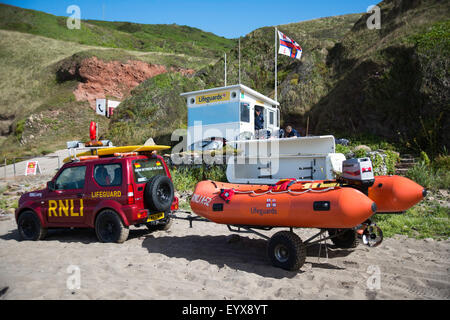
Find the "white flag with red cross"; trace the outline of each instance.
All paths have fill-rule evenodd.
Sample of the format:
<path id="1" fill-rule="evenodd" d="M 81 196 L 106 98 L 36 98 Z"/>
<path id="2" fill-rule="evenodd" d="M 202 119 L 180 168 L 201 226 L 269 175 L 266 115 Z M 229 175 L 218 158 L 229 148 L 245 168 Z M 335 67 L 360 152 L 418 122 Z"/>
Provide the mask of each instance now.
<path id="1" fill-rule="evenodd" d="M 279 39 L 279 44 L 280 44 L 278 53 L 281 54 L 289 56 L 292 58 L 299 59 L 300 61 L 302 53 L 302 49 L 299 44 L 282 33 L 282 32 L 278 31 Z"/>

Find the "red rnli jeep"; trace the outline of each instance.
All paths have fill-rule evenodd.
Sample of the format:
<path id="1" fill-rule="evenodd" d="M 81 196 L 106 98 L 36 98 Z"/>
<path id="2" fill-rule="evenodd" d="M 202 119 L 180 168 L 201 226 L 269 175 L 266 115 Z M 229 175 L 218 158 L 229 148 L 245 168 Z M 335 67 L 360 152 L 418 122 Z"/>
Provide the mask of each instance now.
<path id="1" fill-rule="evenodd" d="M 48 228 L 65 228 L 69 227 L 94 228 L 98 239 L 102 242 L 112 242 L 123 243 L 128 237 L 130 225 L 145 225 L 151 230 L 167 230 L 170 226 L 170 211 L 178 209 L 178 199 L 174 195 L 174 189 L 170 173 L 165 162 L 161 156 L 148 154 L 128 154 L 105 157 L 88 157 L 84 160 L 73 161 L 64 165 L 47 185 L 46 189 L 30 192 L 21 196 L 15 216 L 20 236 L 23 240 L 39 240 L 44 238 Z"/>

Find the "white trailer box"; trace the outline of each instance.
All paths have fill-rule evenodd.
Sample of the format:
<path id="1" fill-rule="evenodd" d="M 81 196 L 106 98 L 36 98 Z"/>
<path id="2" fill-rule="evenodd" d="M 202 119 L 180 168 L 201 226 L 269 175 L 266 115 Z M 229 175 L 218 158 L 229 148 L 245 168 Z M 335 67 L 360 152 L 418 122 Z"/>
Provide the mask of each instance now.
<path id="1" fill-rule="evenodd" d="M 187 136 L 187 146 L 188 150 L 198 150 L 202 145 L 201 141 L 209 140 L 219 138 L 228 141 L 251 139 L 256 136 L 255 127 L 255 109 L 262 110 L 264 121 L 264 131 L 269 133 L 270 136 L 278 138 L 280 126 L 280 113 L 278 108 L 279 103 L 241 84 L 192 92 L 182 93 L 181 96 L 186 97 L 188 113 Z"/>
<path id="2" fill-rule="evenodd" d="M 335 172 L 342 172 L 342 164 L 345 159 L 344 155 L 339 153 L 335 153 L 335 138 L 330 135 L 320 136 L 296 137 L 290 138 L 250 140 L 237 142 L 237 149 L 241 152 L 236 156 L 229 158 L 227 169 L 227 178 L 230 183 L 257 184 L 273 184 L 282 179 L 293 178 L 300 180 L 324 180 L 335 179 Z"/>

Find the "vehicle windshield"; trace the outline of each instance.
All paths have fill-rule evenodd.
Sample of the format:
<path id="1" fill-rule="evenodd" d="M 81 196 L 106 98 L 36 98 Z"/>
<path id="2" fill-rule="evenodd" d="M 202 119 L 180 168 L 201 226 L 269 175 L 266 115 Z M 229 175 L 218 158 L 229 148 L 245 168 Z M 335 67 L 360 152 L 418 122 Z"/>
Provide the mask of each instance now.
<path id="1" fill-rule="evenodd" d="M 149 181 L 153 177 L 157 175 L 166 175 L 166 173 L 162 161 L 158 159 L 141 159 L 139 160 L 133 160 L 132 165 L 136 184 L 137 183 L 145 183 Z"/>
<path id="2" fill-rule="evenodd" d="M 202 151 L 215 150 L 219 149 L 223 147 L 223 141 L 219 140 L 203 140 L 194 143 L 190 145 L 189 150 L 194 151 Z"/>

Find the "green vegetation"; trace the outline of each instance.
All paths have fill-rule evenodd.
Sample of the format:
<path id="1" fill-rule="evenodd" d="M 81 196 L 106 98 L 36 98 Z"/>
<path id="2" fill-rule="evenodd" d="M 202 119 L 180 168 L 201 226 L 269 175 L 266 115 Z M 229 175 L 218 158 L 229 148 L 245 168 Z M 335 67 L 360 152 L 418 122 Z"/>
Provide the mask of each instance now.
<path id="1" fill-rule="evenodd" d="M 375 215 L 375 222 L 383 231 L 384 237 L 390 237 L 396 234 L 400 234 L 421 239 L 425 238 L 446 239 L 450 238 L 450 210 L 448 207 L 442 206 L 436 201 L 424 201 L 423 203 L 419 204 L 408 210 L 405 214 L 399 215 L 392 215 L 388 214 L 382 215 Z"/>
<path id="2" fill-rule="evenodd" d="M 235 40 L 228 39 L 191 27 L 174 25 L 148 25 L 123 22 L 114 22 L 86 20 L 81 20 L 81 29 L 68 29 L 67 24 L 67 17 L 59 17 L 42 12 L 20 8 L 0 3 L 0 29 L 29 33 L 59 40 L 70 41 L 86 45 L 141 51 L 180 53 L 195 56 L 207 57 L 211 58 L 221 56 L 223 52 L 230 49 L 235 44 Z"/>
<path id="3" fill-rule="evenodd" d="M 448 194 L 450 191 L 450 156 L 442 156 L 429 163 L 422 161 L 417 164 L 407 172 L 406 176 L 427 189 L 429 193 L 425 199 L 420 203 L 408 210 L 402 215 L 375 215 L 375 221 L 382 229 L 385 236 L 389 237 L 395 234 L 402 234 L 417 238 L 424 238 L 447 239 L 450 237 L 450 209 L 448 201 Z"/>
<path id="4" fill-rule="evenodd" d="M 399 153 L 395 149 L 392 145 L 382 142 L 375 143 L 371 143 L 363 144 L 373 150 L 369 152 L 362 148 L 356 150 L 355 147 L 359 146 L 361 141 L 357 140 L 351 142 L 348 146 L 336 145 L 336 153 L 342 153 L 348 158 L 354 157 L 359 158 L 369 157 L 371 159 L 375 175 L 395 174 L 395 167 L 400 159 Z M 380 148 L 382 145 L 386 149 Z"/>
<path id="5" fill-rule="evenodd" d="M 445 21 L 434 24 L 426 30 L 420 33 L 408 37 L 408 41 L 412 42 L 418 47 L 421 52 L 428 53 L 432 52 L 449 57 L 450 55 L 450 21 Z"/>
<path id="6" fill-rule="evenodd" d="M 407 177 L 416 182 L 427 189 L 435 191 L 439 189 L 445 189 L 450 190 L 450 170 L 447 168 L 437 168 L 430 164 L 427 165 L 424 161 L 417 164 L 406 173 L 406 177 Z"/>
<path id="7" fill-rule="evenodd" d="M 180 192 L 185 191 L 193 191 L 196 184 L 203 180 L 211 180 L 218 181 L 227 182 L 226 175 L 226 168 L 222 166 L 210 166 L 202 165 L 197 167 L 185 167 L 175 168 L 171 169 L 171 173 L 174 184 L 176 190 Z"/>
<path id="8" fill-rule="evenodd" d="M 87 102 L 76 102 L 73 93 L 78 84 L 77 79 L 62 82 L 56 81 L 56 72 L 63 63 L 75 65 L 84 59 L 94 56 L 105 61 L 117 61 L 140 60 L 148 63 L 164 65 L 168 67 L 198 69 L 214 62 L 214 58 L 188 56 L 183 54 L 152 52 L 127 51 L 122 49 L 108 49 L 83 45 L 73 42 L 61 41 L 19 32 L 0 30 L 0 79 L 2 84 L 0 88 L 0 118 L 6 119 L 5 124 L 6 128 L 10 127 L 10 134 L 1 138 L 0 156 L 13 154 L 17 156 L 28 155 L 42 150 L 48 152 L 65 147 L 65 141 L 85 136 L 90 120 L 96 120 L 100 122 L 100 127 L 103 131 L 109 127 L 107 119 L 97 116 L 88 106 Z M 31 115 L 40 117 L 43 112 L 42 122 L 31 128 L 28 119 Z M 80 118 L 78 122 L 73 121 L 75 115 Z M 72 112 L 73 108 L 80 109 Z"/>
<path id="9" fill-rule="evenodd" d="M 171 145 L 175 143 L 171 141 L 172 132 L 176 129 L 184 127 L 187 120 L 186 100 L 178 94 L 182 92 L 193 91 L 203 86 L 202 81 L 197 77 L 188 78 L 177 73 L 168 73 L 156 76 L 145 81 L 134 89 L 131 96 L 122 102 L 113 117 L 110 126 L 108 136 L 116 145 L 137 144 L 144 143 L 148 138 L 152 137 L 156 143 Z"/>

